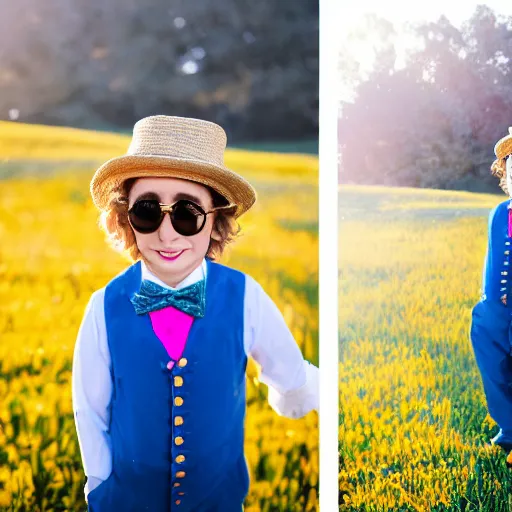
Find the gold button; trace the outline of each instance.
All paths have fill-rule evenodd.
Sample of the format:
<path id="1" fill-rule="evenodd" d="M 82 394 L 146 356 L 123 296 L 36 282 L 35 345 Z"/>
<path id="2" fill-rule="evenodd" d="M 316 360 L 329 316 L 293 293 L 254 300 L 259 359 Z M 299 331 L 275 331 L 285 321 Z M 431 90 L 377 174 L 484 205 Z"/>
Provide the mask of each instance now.
<path id="1" fill-rule="evenodd" d="M 179 446 L 183 444 L 184 441 L 182 437 L 176 437 L 175 440 L 175 444 Z"/>
<path id="2" fill-rule="evenodd" d="M 178 363 L 179 368 L 180 367 L 184 367 L 186 366 L 188 362 L 186 358 L 181 358 Z"/>
<path id="3" fill-rule="evenodd" d="M 181 484 L 179 483 L 174 483 L 174 487 L 180 487 Z"/>
<path id="4" fill-rule="evenodd" d="M 179 471 L 176 473 L 176 477 L 179 478 L 184 478 L 186 474 L 184 471 Z"/>
<path id="5" fill-rule="evenodd" d="M 177 463 L 181 463 L 185 461 L 185 456 L 183 455 L 178 455 L 175 460 L 176 460 Z"/>
<path id="6" fill-rule="evenodd" d="M 183 402 L 183 398 L 178 396 L 178 397 L 175 398 L 174 402 L 176 406 L 182 406 L 184 401 Z"/>
<path id="7" fill-rule="evenodd" d="M 183 384 L 183 378 L 180 376 L 175 376 L 174 379 L 174 383 L 176 387 L 181 387 Z"/>
<path id="8" fill-rule="evenodd" d="M 175 423 L 174 421 L 175 426 L 179 426 L 183 425 L 184 421 L 182 417 L 180 416 L 176 416 L 175 419 Z"/>
<path id="9" fill-rule="evenodd" d="M 176 500 L 176 503 L 175 501 L 176 505 L 180 505 L 181 501 L 180 500 Z"/>

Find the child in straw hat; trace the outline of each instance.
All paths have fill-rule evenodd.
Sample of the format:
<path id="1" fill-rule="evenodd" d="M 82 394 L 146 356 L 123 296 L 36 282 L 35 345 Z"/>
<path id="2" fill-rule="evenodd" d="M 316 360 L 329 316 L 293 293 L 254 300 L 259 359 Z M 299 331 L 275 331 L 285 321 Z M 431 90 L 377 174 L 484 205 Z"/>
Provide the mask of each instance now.
<path id="1" fill-rule="evenodd" d="M 511 263 L 512 221 L 512 157 L 512 127 L 509 135 L 501 139 L 495 146 L 496 159 L 491 167 L 493 174 L 499 178 L 502 189 L 510 198 L 500 203 L 490 212 L 488 226 L 488 243 L 483 275 L 482 297 L 473 309 L 470 336 L 482 380 L 490 416 L 495 420 L 499 427 L 499 432 L 490 442 L 501 447 L 507 452 L 512 452 L 512 340 L 511 336 L 512 318 L 512 293 L 510 268 Z"/>
<path id="2" fill-rule="evenodd" d="M 215 124 L 193 119 L 153 115 L 136 123 L 128 154 L 107 162 L 97 170 L 90 185 L 93 201 L 101 211 L 101 223 L 114 247 L 128 253 L 134 263 L 91 296 L 79 331 L 73 362 L 73 405 L 81 453 L 87 480 L 85 491 L 90 512 L 190 511 L 241 512 L 250 481 L 244 455 L 245 377 L 247 358 L 250 354 L 261 366 L 261 380 L 269 386 L 269 403 L 280 414 L 296 419 L 318 408 L 318 368 L 305 361 L 276 305 L 252 277 L 214 261 L 237 233 L 236 219 L 251 207 L 257 198 L 250 183 L 224 166 L 225 132 Z"/>

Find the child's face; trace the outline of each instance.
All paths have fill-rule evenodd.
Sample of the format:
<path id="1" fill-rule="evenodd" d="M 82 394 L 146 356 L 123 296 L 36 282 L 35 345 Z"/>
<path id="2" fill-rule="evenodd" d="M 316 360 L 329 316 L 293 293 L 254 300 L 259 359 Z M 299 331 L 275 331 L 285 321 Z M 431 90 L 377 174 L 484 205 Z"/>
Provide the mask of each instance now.
<path id="1" fill-rule="evenodd" d="M 509 196 L 512 197 L 512 156 L 509 156 L 506 161 L 506 180 Z"/>
<path id="2" fill-rule="evenodd" d="M 156 275 L 172 286 L 178 283 L 199 266 L 208 251 L 214 220 L 215 212 L 206 216 L 206 223 L 200 232 L 192 236 L 182 236 L 174 230 L 169 214 L 166 214 L 158 230 L 152 233 L 143 234 L 134 230 L 137 246 L 150 270 Z M 206 212 L 210 211 L 213 207 L 211 194 L 206 187 L 191 181 L 174 178 L 140 178 L 132 186 L 129 196 L 129 209 L 139 199 L 158 199 L 160 203 L 171 205 L 180 199 L 188 199 L 196 203 Z M 159 253 L 164 252 L 166 256 Z"/>

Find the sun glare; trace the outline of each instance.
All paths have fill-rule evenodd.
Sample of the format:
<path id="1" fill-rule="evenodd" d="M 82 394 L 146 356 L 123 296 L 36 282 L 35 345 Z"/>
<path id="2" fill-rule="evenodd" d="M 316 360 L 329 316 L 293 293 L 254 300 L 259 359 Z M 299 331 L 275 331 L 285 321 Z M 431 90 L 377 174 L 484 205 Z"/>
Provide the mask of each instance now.
<path id="1" fill-rule="evenodd" d="M 394 70 L 405 68 L 408 52 L 418 49 L 422 42 L 409 31 L 411 25 L 422 22 L 436 21 L 442 16 L 446 17 L 454 26 L 460 28 L 473 14 L 479 2 L 470 2 L 463 4 L 448 4 L 441 0 L 435 0 L 422 4 L 406 5 L 397 0 L 381 3 L 371 0 L 362 0 L 355 6 L 340 8 L 340 16 L 337 24 L 339 28 L 339 37 L 338 41 L 340 56 L 338 69 L 339 77 L 339 98 L 343 101 L 353 101 L 353 91 L 346 78 L 357 69 L 358 77 L 363 78 L 369 75 L 377 63 L 376 58 L 382 39 L 382 26 L 375 22 L 379 19 L 388 22 L 386 36 L 390 45 L 394 46 L 395 55 Z M 498 14 L 508 12 L 508 7 L 504 0 L 483 1 L 482 3 L 492 8 Z"/>

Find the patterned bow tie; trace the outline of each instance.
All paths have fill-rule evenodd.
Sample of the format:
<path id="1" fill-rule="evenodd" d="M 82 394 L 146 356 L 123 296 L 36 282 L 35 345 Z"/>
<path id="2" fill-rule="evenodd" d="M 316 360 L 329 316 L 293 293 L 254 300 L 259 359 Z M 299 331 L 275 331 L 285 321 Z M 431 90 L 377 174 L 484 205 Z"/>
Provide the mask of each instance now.
<path id="1" fill-rule="evenodd" d="M 164 308 L 168 306 L 172 306 L 187 314 L 200 318 L 204 316 L 205 304 L 205 279 L 184 288 L 177 290 L 173 290 L 165 288 L 149 280 L 143 280 L 139 291 L 130 299 L 135 309 L 136 314 L 141 315 Z"/>

